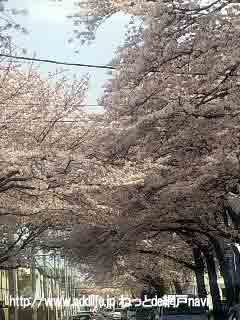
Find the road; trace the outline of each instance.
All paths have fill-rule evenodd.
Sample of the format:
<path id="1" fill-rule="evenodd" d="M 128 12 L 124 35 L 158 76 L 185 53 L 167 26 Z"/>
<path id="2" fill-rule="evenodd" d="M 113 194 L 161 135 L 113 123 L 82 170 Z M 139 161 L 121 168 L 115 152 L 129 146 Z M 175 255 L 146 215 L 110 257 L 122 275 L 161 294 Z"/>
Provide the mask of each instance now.
<path id="1" fill-rule="evenodd" d="M 208 316 L 206 315 L 167 315 L 163 316 L 161 320 L 208 320 Z"/>
<path id="2" fill-rule="evenodd" d="M 206 315 L 199 315 L 195 314 L 197 315 L 169 315 L 161 316 L 163 317 L 158 320 L 208 320 L 208 316 Z M 109 317 L 105 317 L 100 313 L 96 316 L 96 320 L 113 320 Z M 148 320 L 147 318 L 146 320 Z"/>
<path id="3" fill-rule="evenodd" d="M 98 320 L 110 320 L 110 319 L 105 317 L 101 312 L 100 312 L 96 314 L 95 319 Z"/>

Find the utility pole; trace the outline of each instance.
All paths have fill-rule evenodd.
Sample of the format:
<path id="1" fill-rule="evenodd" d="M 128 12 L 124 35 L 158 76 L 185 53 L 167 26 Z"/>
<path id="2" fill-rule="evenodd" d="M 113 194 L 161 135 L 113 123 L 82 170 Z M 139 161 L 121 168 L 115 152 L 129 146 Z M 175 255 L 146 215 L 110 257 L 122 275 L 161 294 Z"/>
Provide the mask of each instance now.
<path id="1" fill-rule="evenodd" d="M 17 268 L 15 271 L 14 269 L 8 271 L 9 279 L 9 295 L 15 298 L 18 296 L 17 279 L 18 274 L 17 272 Z M 10 320 L 18 320 L 18 307 L 15 302 L 15 304 L 9 306 L 10 312 Z M 10 242 L 10 243 L 15 241 L 14 236 L 14 235 L 10 229 L 8 232 L 8 238 Z"/>
<path id="2" fill-rule="evenodd" d="M 35 264 L 35 259 L 34 252 L 32 249 L 32 259 L 31 272 L 32 288 L 32 298 L 35 299 L 36 295 L 36 281 Z M 34 309 L 32 310 L 33 314 L 33 320 L 37 320 L 37 310 L 34 305 Z"/>

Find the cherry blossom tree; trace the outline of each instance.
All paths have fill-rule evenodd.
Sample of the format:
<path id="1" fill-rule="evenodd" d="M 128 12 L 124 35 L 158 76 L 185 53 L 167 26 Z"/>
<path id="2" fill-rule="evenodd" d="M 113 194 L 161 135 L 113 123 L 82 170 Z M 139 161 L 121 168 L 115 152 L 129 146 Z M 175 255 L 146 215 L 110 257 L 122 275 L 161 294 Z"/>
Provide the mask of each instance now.
<path id="1" fill-rule="evenodd" d="M 237 212 L 228 204 L 229 193 L 237 194 L 239 178 L 239 109 L 239 4 L 235 1 L 215 1 L 202 5 L 192 1 L 187 3 L 155 1 L 150 3 L 144 2 L 134 8 L 135 15 L 144 17 L 142 26 L 131 27 L 124 46 L 120 48 L 118 57 L 115 61 L 116 72 L 106 86 L 105 94 L 101 102 L 105 105 L 109 124 L 106 134 L 97 139 L 95 157 L 125 173 L 120 176 L 125 182 L 120 182 L 116 176 L 115 188 L 107 195 L 112 204 L 113 209 L 120 218 L 118 225 L 123 221 L 133 228 L 134 232 L 129 233 L 128 239 L 141 239 L 140 234 L 155 232 L 175 232 L 192 250 L 200 269 L 202 269 L 202 258 L 206 261 L 212 293 L 218 298 L 215 273 L 219 267 L 224 278 L 228 303 L 233 305 L 236 286 L 231 280 L 232 276 L 226 257 L 228 246 L 239 241 L 239 226 Z"/>
<path id="2" fill-rule="evenodd" d="M 25 259 L 24 254 L 31 255 L 30 246 L 37 247 L 42 245 L 47 236 L 54 234 L 57 236 L 57 231 L 71 228 L 74 223 L 79 223 L 83 221 L 93 222 L 97 210 L 104 212 L 107 210 L 99 204 L 92 198 L 98 187 L 97 182 L 104 178 L 101 167 L 97 161 L 92 161 L 88 156 L 90 141 L 97 131 L 98 116 L 88 114 L 84 109 L 85 95 L 88 85 L 88 76 L 70 81 L 60 70 L 55 73 L 49 75 L 47 79 L 40 77 L 37 69 L 32 66 L 18 66 L 6 60 L 1 60 L 0 83 L 1 89 L 0 100 L 1 110 L 0 131 L 1 146 L 0 163 L 1 167 L 0 188 L 0 218 L 1 228 L 0 263 L 2 267 L 15 266 Z M 95 127 L 91 126 L 95 123 Z"/>

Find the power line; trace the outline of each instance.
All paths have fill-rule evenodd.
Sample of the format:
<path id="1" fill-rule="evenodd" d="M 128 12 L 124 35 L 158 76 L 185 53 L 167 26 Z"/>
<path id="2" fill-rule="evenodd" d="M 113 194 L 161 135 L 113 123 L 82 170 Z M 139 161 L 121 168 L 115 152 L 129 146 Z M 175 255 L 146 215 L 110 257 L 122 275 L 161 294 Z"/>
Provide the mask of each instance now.
<path id="1" fill-rule="evenodd" d="M 5 54 L 0 54 L 0 57 L 13 58 L 11 59 L 22 60 L 31 61 L 49 63 L 54 64 L 71 66 L 84 67 L 92 68 L 109 69 L 113 70 L 116 69 L 116 68 L 112 66 L 102 65 L 83 64 L 77 63 L 72 63 L 59 61 L 48 59 L 43 59 L 33 58 L 21 56 L 16 56 Z"/>
<path id="2" fill-rule="evenodd" d="M 29 124 L 30 123 L 34 121 L 38 121 L 40 123 L 75 123 L 82 122 L 84 121 L 80 119 L 76 120 L 48 120 L 34 119 L 25 119 L 26 120 L 27 120 Z M 0 124 L 6 124 L 4 125 L 11 124 L 20 124 L 21 122 L 21 120 L 25 120 L 23 119 L 19 119 L 19 121 L 0 121 Z"/>
<path id="3" fill-rule="evenodd" d="M 116 67 L 104 65 L 97 65 L 87 64 L 73 63 L 65 62 L 49 59 L 43 59 L 33 58 L 21 56 L 16 56 L 4 54 L 0 54 L 0 57 L 13 58 L 11 59 L 30 61 L 41 62 L 54 64 L 72 66 L 82 67 L 93 68 L 116 70 Z M 198 72 L 192 72 L 194 73 L 188 72 L 170 72 L 166 73 L 161 70 L 154 69 L 156 70 L 149 71 L 149 73 L 162 73 L 166 75 L 170 75 L 172 74 L 176 75 L 195 76 L 208 76 L 208 73 Z M 240 75 L 240 74 L 236 73 L 234 74 L 228 73 L 230 74 L 227 74 L 229 77 L 239 77 Z M 226 76 L 226 72 L 225 74 L 221 72 L 217 75 Z"/>
<path id="4" fill-rule="evenodd" d="M 13 58 L 11 59 L 30 61 L 41 62 L 54 64 L 72 66 L 82 67 L 95 68 L 108 69 L 112 70 L 116 70 L 116 67 L 104 65 L 97 65 L 87 64 L 73 63 L 65 62 L 49 59 L 45 59 L 33 58 L 21 56 L 16 56 L 5 54 L 0 54 L 0 57 Z M 208 76 L 208 73 L 198 72 L 192 72 L 194 73 L 188 72 L 170 72 L 166 73 L 161 70 L 154 69 L 153 71 L 149 70 L 149 73 L 161 73 L 169 75 L 173 74 L 177 75 L 196 76 Z M 239 77 L 240 75 L 240 74 L 234 74 L 229 73 L 231 74 L 227 74 L 228 76 L 233 77 Z M 218 75 L 226 76 L 226 74 L 227 73 L 221 72 Z"/>
<path id="5" fill-rule="evenodd" d="M 79 119 L 71 120 L 73 119 L 65 120 L 49 120 L 33 119 L 26 119 L 22 118 L 17 120 L 11 121 L 6 120 L 4 121 L 0 121 L 1 124 L 9 124 L 13 123 L 14 124 L 18 124 L 22 122 L 20 121 L 28 121 L 28 123 L 34 122 L 37 121 L 40 123 L 62 123 L 60 122 L 67 123 L 71 123 L 77 122 L 75 123 L 82 122 L 86 121 L 86 119 Z"/>
<path id="6" fill-rule="evenodd" d="M 40 118 L 30 119 L 21 118 L 14 120 L 10 120 L 0 121 L 0 124 L 8 125 L 9 124 L 20 124 L 22 120 L 23 121 L 28 121 L 28 123 L 35 122 L 33 121 L 38 121 L 38 123 L 78 123 L 80 122 L 85 124 L 85 120 L 87 119 L 78 119 L 60 120 L 53 119 L 51 120 L 41 120 Z M 189 116 L 203 117 L 208 118 L 207 116 L 201 115 L 202 114 L 197 115 L 193 114 L 189 114 Z M 240 113 L 234 114 L 230 114 L 226 113 L 225 116 L 229 115 L 234 117 L 239 116 L 240 116 Z M 175 115 L 179 115 L 179 116 L 183 114 L 183 112 L 176 112 Z M 216 118 L 218 117 L 216 114 Z M 220 116 L 224 116 L 224 115 L 220 115 Z M 214 116 L 212 117 L 213 119 L 214 117 Z M 87 120 L 92 120 L 90 119 L 89 119 Z M 210 118 L 211 120 L 211 117 L 209 117 Z"/>
<path id="7" fill-rule="evenodd" d="M 45 105 L 50 106 L 56 107 L 54 106 L 61 107 L 61 106 L 63 107 L 66 105 L 64 104 L 57 104 L 53 102 L 54 103 L 48 102 L 50 103 L 35 103 L 37 102 L 30 103 L 32 102 L 26 103 L 10 103 L 12 102 L 6 103 L 1 103 L 0 101 L 0 106 L 12 107 L 27 106 L 47 106 Z M 95 104 L 75 104 L 71 105 L 68 105 L 68 107 L 104 107 L 103 105 Z M 122 106 L 126 106 L 124 105 L 119 105 Z"/>

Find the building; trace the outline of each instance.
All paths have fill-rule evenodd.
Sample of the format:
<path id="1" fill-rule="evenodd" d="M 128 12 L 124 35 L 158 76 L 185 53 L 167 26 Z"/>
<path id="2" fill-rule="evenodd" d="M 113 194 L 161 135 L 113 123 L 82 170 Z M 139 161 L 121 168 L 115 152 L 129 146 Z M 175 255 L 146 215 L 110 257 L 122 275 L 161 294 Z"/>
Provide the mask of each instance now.
<path id="1" fill-rule="evenodd" d="M 61 258 L 57 256 L 38 255 L 33 259 L 31 268 L 20 268 L 16 270 L 0 270 L 0 299 L 5 305 L 4 311 L 5 311 L 6 320 L 61 320 L 67 315 L 72 314 L 75 310 L 72 308 L 68 308 L 64 303 L 65 299 L 69 302 L 76 297 L 77 293 L 76 287 L 79 287 L 78 271 L 72 267 L 70 265 L 66 258 Z M 27 305 L 31 303 L 31 307 Z M 21 303 L 20 298 L 23 298 Z"/>

